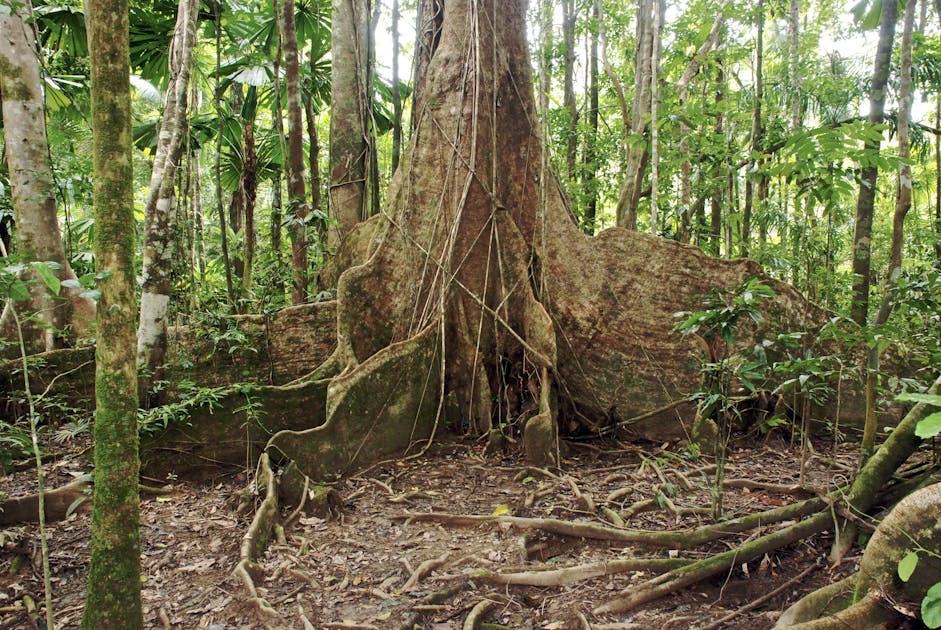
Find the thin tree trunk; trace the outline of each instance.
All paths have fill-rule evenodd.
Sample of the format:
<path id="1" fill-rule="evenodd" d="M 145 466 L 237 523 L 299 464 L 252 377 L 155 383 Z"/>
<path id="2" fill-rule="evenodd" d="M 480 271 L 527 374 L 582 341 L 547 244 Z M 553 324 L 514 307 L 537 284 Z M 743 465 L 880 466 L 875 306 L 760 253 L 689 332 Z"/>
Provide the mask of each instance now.
<path id="1" fill-rule="evenodd" d="M 652 48 L 650 66 L 650 89 L 651 161 L 650 232 L 657 235 L 659 231 L 659 140 L 658 118 L 659 108 L 659 72 L 661 45 L 662 26 L 665 9 L 665 0 L 655 0 L 653 8 Z"/>
<path id="2" fill-rule="evenodd" d="M 171 44 L 170 59 L 170 76 L 145 210 L 144 241 L 142 251 L 142 286 L 137 345 L 137 361 L 153 378 L 158 378 L 166 350 L 166 338 L 167 316 L 171 290 L 171 275 L 174 256 L 175 180 L 183 144 L 191 68 L 196 39 L 196 24 L 198 4 L 197 0 L 179 0 L 176 28 Z M 143 384 L 149 390 L 149 383 L 145 380 Z"/>
<path id="3" fill-rule="evenodd" d="M 567 115 L 566 150 L 566 168 L 567 182 L 570 189 L 574 186 L 577 176 L 576 167 L 578 140 L 578 113 L 575 96 L 574 81 L 574 70 L 576 54 L 575 45 L 575 29 L 577 18 L 577 8 L 574 0 L 562 0 L 563 18 L 563 42 L 565 47 L 564 66 L 564 105 Z"/>
<path id="4" fill-rule="evenodd" d="M 320 144 L 317 126 L 317 114 L 314 110 L 312 99 L 305 98 L 305 111 L 307 120 L 309 153 L 308 158 L 311 192 L 311 212 L 316 216 L 322 214 L 322 203 L 320 167 Z M 317 237 L 318 249 L 326 242 L 326 225 L 324 221 L 317 219 L 314 224 Z"/>
<path id="5" fill-rule="evenodd" d="M 751 157 L 747 170 L 745 182 L 745 195 L 742 219 L 742 228 L 740 250 L 741 256 L 747 257 L 750 251 L 749 244 L 751 233 L 751 225 L 754 205 L 755 189 L 762 186 L 763 177 L 760 173 L 762 161 L 757 155 L 761 149 L 763 130 L 762 123 L 764 26 L 765 22 L 764 7 L 764 0 L 759 0 L 756 8 L 757 14 L 757 24 L 755 66 L 755 100 L 752 113 L 751 142 Z"/>
<path id="6" fill-rule="evenodd" d="M 851 317 L 859 326 L 865 326 L 868 318 L 869 303 L 872 229 L 874 206 L 878 175 L 878 167 L 873 163 L 862 168 L 860 185 L 856 208 L 856 218 L 853 241 L 853 254 L 852 269 L 853 275 Z M 882 124 L 884 116 L 885 94 L 891 61 L 891 55 L 897 19 L 897 2 L 885 2 L 882 6 L 882 16 L 871 86 L 869 122 L 874 125 Z M 880 141 L 866 141 L 865 149 L 872 154 L 879 154 Z"/>
<path id="7" fill-rule="evenodd" d="M 367 64 L 366 71 L 366 88 L 364 104 L 364 111 L 366 115 L 366 131 L 365 138 L 368 155 L 368 172 L 366 204 L 358 220 L 362 221 L 378 213 L 380 208 L 380 181 L 378 161 L 377 139 L 375 131 L 376 127 L 372 105 L 376 100 L 375 85 L 378 80 L 375 69 L 376 64 L 375 33 L 380 16 L 382 3 L 378 0 L 369 0 L 372 15 L 369 23 Z"/>
<path id="8" fill-rule="evenodd" d="M 239 307 L 240 312 L 246 312 L 251 296 L 253 280 L 253 264 L 256 241 L 255 228 L 255 209 L 257 193 L 257 164 L 258 160 L 255 148 L 254 121 L 247 121 L 243 130 L 243 152 L 242 169 L 239 185 L 240 195 L 243 201 L 244 225 L 241 288 L 241 303 Z"/>
<path id="9" fill-rule="evenodd" d="M 392 0 L 391 32 L 393 48 L 392 53 L 392 93 L 393 115 L 393 135 L 391 165 L 392 175 L 396 172 L 400 160 L 402 141 L 402 102 L 400 90 L 399 61 L 400 48 L 399 33 L 399 0 Z"/>
<path id="10" fill-rule="evenodd" d="M 221 5 L 218 1 L 213 4 L 215 35 L 216 59 L 216 81 L 214 91 L 214 109 L 217 117 L 216 142 L 214 161 L 214 179 L 216 208 L 219 218 L 222 255 L 228 302 L 233 308 L 236 303 L 235 287 L 233 283 L 228 244 L 227 222 L 223 199 L 223 191 L 221 177 L 221 159 L 224 130 L 224 120 L 221 107 L 222 91 L 220 84 L 221 72 Z"/>
<path id="11" fill-rule="evenodd" d="M 331 98 L 329 210 L 335 223 L 329 227 L 328 243 L 335 248 L 347 233 L 366 215 L 369 202 L 370 155 L 367 96 L 370 92 L 368 85 L 369 77 L 370 4 L 368 0 L 334 0 L 332 25 L 333 33 Z"/>
<path id="12" fill-rule="evenodd" d="M 91 105 L 92 109 L 96 270 L 109 274 L 97 285 L 101 293 L 97 318 L 96 371 L 96 405 L 94 429 L 94 487 L 90 562 L 82 629 L 93 630 L 106 628 L 135 630 L 143 627 L 141 592 L 138 429 L 137 420 L 138 399 L 137 366 L 135 359 L 134 187 L 132 163 L 128 6 L 125 0 L 89 0 L 86 13 L 91 69 Z"/>
<path id="13" fill-rule="evenodd" d="M 877 327 L 885 325 L 893 309 L 893 290 L 901 274 L 904 236 L 904 220 L 912 206 L 912 168 L 907 162 L 910 156 L 909 128 L 912 105 L 912 40 L 917 0 L 906 0 L 901 48 L 898 124 L 897 132 L 899 167 L 896 203 L 893 218 L 892 238 L 888 268 L 884 285 L 882 302 L 872 326 Z M 866 385 L 866 417 L 861 449 L 865 456 L 873 451 L 877 427 L 876 406 L 876 391 L 878 383 L 880 360 L 880 350 L 874 342 L 869 349 Z"/>
<path id="14" fill-rule="evenodd" d="M 589 130 L 585 145 L 584 157 L 585 165 L 583 176 L 583 193 L 587 197 L 584 215 L 583 230 L 588 234 L 593 234 L 596 227 L 598 200 L 597 172 L 598 168 L 596 146 L 598 136 L 599 114 L 598 56 L 600 19 L 599 3 L 595 2 L 592 6 L 592 14 L 597 27 L 590 32 L 588 80 L 588 122 Z"/>
<path id="15" fill-rule="evenodd" d="M 650 116 L 650 104 L 651 64 L 655 35 L 652 29 L 654 0 L 639 0 L 637 11 L 635 63 L 635 87 L 630 129 L 628 139 L 626 167 L 616 209 L 617 225 L 633 230 L 637 229 L 637 208 L 639 204 L 644 172 L 649 149 L 646 137 L 647 122 Z"/>
<path id="16" fill-rule="evenodd" d="M 686 106 L 688 101 L 689 85 L 698 74 L 709 52 L 719 44 L 725 17 L 723 8 L 717 15 L 714 23 L 706 39 L 692 57 L 677 84 L 679 104 L 682 114 L 680 118 L 680 135 L 679 150 L 681 163 L 680 168 L 680 205 L 681 209 L 680 232 L 680 241 L 686 243 L 690 242 L 691 232 L 692 208 L 691 204 L 692 174 L 692 167 L 690 159 L 689 136 L 691 132 L 687 121 Z"/>
<path id="17" fill-rule="evenodd" d="M 283 52 L 282 31 L 280 13 L 280 0 L 271 0 L 276 30 L 277 43 L 276 52 L 273 63 L 274 75 L 273 83 L 274 87 L 274 97 L 272 116 L 274 124 L 278 134 L 280 153 L 282 158 L 282 168 L 277 171 L 273 183 L 272 202 L 270 218 L 270 234 L 271 246 L 276 262 L 276 269 L 281 270 L 283 261 L 281 249 L 282 243 L 283 206 L 282 193 L 282 176 L 285 170 L 288 151 L 283 122 L 283 106 L 281 96 L 282 88 L 280 78 L 280 72 Z M 272 283 L 274 291 L 277 295 L 276 304 L 280 304 L 284 296 L 284 279 L 282 273 L 277 273 Z"/>
<path id="18" fill-rule="evenodd" d="M 12 200 L 15 217 L 17 250 L 26 261 L 53 262 L 62 267 L 54 273 L 60 280 L 75 279 L 66 257 L 58 224 L 55 190 L 47 140 L 45 106 L 35 39 L 26 12 L 30 10 L 28 4 L 12 3 L 10 13 L 0 13 L 0 86 L 5 139 L 5 151 L 12 191 Z M 66 325 L 72 323 L 76 333 L 82 334 L 91 325 L 95 312 L 94 301 L 78 297 L 79 290 L 63 289 L 69 300 L 56 302 L 44 283 L 35 278 L 30 285 L 30 310 L 38 313 L 43 326 L 24 325 L 25 340 L 30 351 L 50 350 L 60 344 Z M 2 328 L 8 340 L 16 337 L 13 313 L 4 313 Z"/>
<path id="19" fill-rule="evenodd" d="M 307 300 L 308 280 L 307 225 L 308 209 L 304 177 L 303 128 L 301 102 L 298 46 L 294 15 L 295 7 L 294 0 L 281 0 L 281 38 L 285 56 L 287 95 L 288 127 L 287 134 L 288 143 L 287 170 L 287 188 L 289 199 L 289 214 L 291 221 L 293 281 L 291 295 L 293 304 L 302 304 Z"/>

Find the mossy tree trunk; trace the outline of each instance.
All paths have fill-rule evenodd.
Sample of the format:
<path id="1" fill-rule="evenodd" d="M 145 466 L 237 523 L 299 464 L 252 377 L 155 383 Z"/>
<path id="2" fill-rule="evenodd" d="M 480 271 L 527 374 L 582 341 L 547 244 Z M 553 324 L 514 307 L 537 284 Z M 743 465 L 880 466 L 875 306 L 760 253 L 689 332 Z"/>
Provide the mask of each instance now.
<path id="1" fill-rule="evenodd" d="M 95 445 L 94 491 L 90 569 L 82 628 L 132 630 L 143 627 L 140 573 L 140 526 L 138 484 L 139 471 L 137 413 L 138 408 L 135 323 L 137 314 L 135 301 L 133 189 L 128 34 L 128 6 L 126 0 L 88 0 L 87 15 L 91 69 L 91 93 L 94 144 L 93 153 L 96 231 L 95 250 L 97 270 L 109 274 L 99 285 L 101 293 L 97 319 Z"/>
<path id="2" fill-rule="evenodd" d="M 17 251 L 25 260 L 56 263 L 62 267 L 56 273 L 60 280 L 75 279 L 66 257 L 58 225 L 55 193 L 45 122 L 46 118 L 39 64 L 33 25 L 26 19 L 30 10 L 29 2 L 4 3 L 7 10 L 0 12 L 0 90 L 2 94 L 2 113 L 6 145 L 5 156 L 9 169 L 15 218 Z M 28 349 L 35 351 L 50 350 L 60 345 L 67 325 L 73 325 L 72 335 L 81 334 L 93 321 L 95 309 L 94 301 L 79 297 L 80 290 L 63 288 L 64 300 L 56 301 L 44 283 L 35 278 L 30 287 L 31 299 L 28 308 L 39 315 L 40 325 L 29 325 L 24 328 Z M 0 331 L 8 340 L 17 337 L 12 314 L 5 312 L 0 323 Z"/>
<path id="3" fill-rule="evenodd" d="M 176 27 L 170 46 L 170 79 L 167 90 L 152 170 L 148 197 L 145 209 L 144 245 L 142 252 L 142 287 L 137 345 L 138 363 L 147 369 L 150 375 L 158 375 L 166 352 L 166 335 L 168 307 L 170 299 L 174 228 L 176 213 L 176 173 L 182 153 L 186 124 L 187 101 L 196 36 L 196 26 L 198 7 L 196 0 L 179 0 Z"/>

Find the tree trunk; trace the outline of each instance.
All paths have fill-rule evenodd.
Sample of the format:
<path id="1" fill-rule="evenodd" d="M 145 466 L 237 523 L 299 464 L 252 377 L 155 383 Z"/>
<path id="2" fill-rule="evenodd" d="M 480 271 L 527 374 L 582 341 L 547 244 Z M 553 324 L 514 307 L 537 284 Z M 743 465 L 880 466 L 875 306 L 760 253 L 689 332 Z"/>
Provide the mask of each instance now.
<path id="1" fill-rule="evenodd" d="M 142 287 L 137 346 L 137 360 L 154 378 L 158 378 L 166 350 L 166 322 L 171 290 L 171 275 L 174 256 L 173 240 L 174 234 L 176 173 L 182 151 L 191 68 L 196 39 L 196 23 L 199 3 L 195 0 L 178 0 L 176 29 L 170 47 L 170 75 L 151 176 L 150 187 L 145 210 L 144 239 L 142 253 Z"/>
<path id="2" fill-rule="evenodd" d="M 698 74 L 707 56 L 719 43 L 724 22 L 724 10 L 720 10 L 706 39 L 701 45 L 687 65 L 682 76 L 677 83 L 679 105 L 681 110 L 679 151 L 681 163 L 680 168 L 680 241 L 686 243 L 690 242 L 692 219 L 691 193 L 692 185 L 692 166 L 690 160 L 689 137 L 690 131 L 685 110 L 688 101 L 689 85 Z"/>
<path id="3" fill-rule="evenodd" d="M 132 630 L 143 627 L 140 549 L 137 365 L 135 359 L 135 300 L 133 192 L 128 7 L 124 0 L 91 0 L 87 5 L 87 22 L 91 68 L 91 102 L 92 106 L 96 269 L 111 274 L 97 284 L 101 293 L 97 322 L 94 448 L 94 491 L 90 566 L 82 629 Z"/>
<path id="4" fill-rule="evenodd" d="M 878 175 L 878 167 L 873 163 L 863 167 L 857 201 L 853 242 L 851 319 L 861 326 L 865 326 L 868 318 L 871 262 L 871 246 L 874 205 Z M 888 81 L 898 8 L 898 2 L 885 2 L 882 6 L 882 16 L 871 85 L 869 123 L 877 125 L 883 123 L 886 85 Z M 865 150 L 875 156 L 879 153 L 880 141 L 866 141 Z"/>
<path id="5" fill-rule="evenodd" d="M 335 223 L 329 227 L 328 242 L 335 249 L 355 225 L 366 216 L 369 205 L 371 162 L 369 139 L 369 56 L 371 24 L 370 0 L 333 0 L 330 150 L 330 214 Z"/>
<path id="6" fill-rule="evenodd" d="M 58 224 L 54 183 L 45 123 L 46 117 L 43 92 L 33 27 L 24 17 L 23 12 L 29 11 L 29 4 L 13 3 L 8 13 L 0 13 L 0 88 L 3 94 L 2 113 L 6 145 L 5 152 L 11 186 L 18 252 L 26 261 L 53 262 L 62 267 L 54 272 L 60 280 L 75 279 L 65 253 Z M 68 300 L 58 303 L 43 282 L 35 276 L 29 287 L 31 297 L 29 309 L 39 314 L 42 326 L 28 325 L 24 327 L 27 347 L 33 351 L 49 350 L 61 344 L 67 324 L 73 324 L 72 336 L 80 336 L 89 328 L 95 313 L 95 304 L 90 300 L 78 297 L 79 291 L 67 288 L 62 291 Z M 5 312 L 0 324 L 5 338 L 16 338 L 13 316 Z"/>
<path id="7" fill-rule="evenodd" d="M 745 195 L 742 220 L 740 252 L 742 257 L 747 257 L 750 251 L 749 244 L 751 233 L 751 226 L 755 195 L 754 190 L 762 187 L 764 176 L 759 172 L 763 161 L 758 156 L 761 149 L 763 132 L 762 121 L 764 41 L 764 31 L 765 17 L 764 0 L 759 0 L 756 8 L 757 16 L 756 50 L 755 55 L 755 90 L 752 117 L 750 157 L 745 180 Z"/>
<path id="8" fill-rule="evenodd" d="M 562 0 L 563 18 L 563 41 L 565 49 L 564 64 L 564 90 L 563 101 L 567 116 L 566 145 L 566 170 L 568 190 L 572 189 L 577 178 L 576 167 L 578 140 L 578 112 L 576 104 L 574 85 L 574 70 L 576 54 L 575 45 L 575 28 L 578 15 L 575 0 Z"/>
<path id="9" fill-rule="evenodd" d="M 633 230 L 637 230 L 637 212 L 649 148 L 646 136 L 646 130 L 651 111 L 650 89 L 652 69 L 651 64 L 652 60 L 655 34 L 653 28 L 654 0 L 639 0 L 637 9 L 634 96 L 627 150 L 627 157 L 623 183 L 620 192 L 616 210 L 616 222 L 618 226 Z"/>
<path id="10" fill-rule="evenodd" d="M 412 109 L 410 128 L 414 131 L 424 104 L 423 99 L 428 67 L 439 43 L 444 16 L 444 0 L 418 0 L 416 23 L 416 39 L 413 69 Z"/>
<path id="11" fill-rule="evenodd" d="M 255 148 L 254 121 L 247 121 L 243 129 L 243 145 L 242 168 L 239 184 L 239 193 L 243 202 L 243 246 L 241 288 L 241 304 L 238 310 L 242 312 L 247 312 L 252 290 L 253 278 L 253 261 L 256 242 L 255 229 L 255 209 L 257 193 L 257 164 L 258 160 Z"/>
<path id="12" fill-rule="evenodd" d="M 221 104 L 223 90 L 220 85 L 221 77 L 221 49 L 222 27 L 221 15 L 222 7 L 220 2 L 213 3 L 216 62 L 216 79 L 213 94 L 214 107 L 217 123 L 214 169 L 215 202 L 220 224 L 220 240 L 228 303 L 234 308 L 236 303 L 236 293 L 232 278 L 232 272 L 229 253 L 227 224 L 223 198 L 223 190 L 221 176 L 221 160 L 224 132 L 224 120 Z"/>
<path id="13" fill-rule="evenodd" d="M 658 118 L 659 110 L 659 70 L 663 21 L 665 10 L 665 0 L 655 0 L 653 8 L 653 29 L 650 66 L 650 103 L 651 147 L 650 151 L 651 157 L 650 232 L 655 235 L 659 233 L 659 163 L 660 159 Z"/>
<path id="14" fill-rule="evenodd" d="M 526 32 L 526 3 L 522 0 L 448 0 L 438 50 L 430 62 L 421 113 L 406 159 L 392 183 L 387 211 L 362 225 L 358 251 L 337 253 L 355 262 L 339 276 L 337 291 L 337 351 L 305 382 L 318 384 L 326 399 L 322 409 L 310 409 L 312 430 L 279 432 L 269 445 L 295 461 L 311 478 L 348 470 L 384 454 L 418 448 L 448 421 L 477 433 L 511 431 L 518 420 L 528 457 L 548 465 L 556 460 L 556 420 L 561 414 L 568 426 L 598 428 L 655 409 L 631 427 L 640 434 L 683 433 L 683 392 L 697 388 L 701 377 L 689 356 L 705 356 L 702 340 L 678 337 L 664 314 L 687 308 L 694 296 L 762 273 L 753 261 L 719 261 L 675 242 L 621 229 L 608 230 L 593 238 L 582 234 L 571 219 L 557 179 L 544 170 L 544 148 L 537 124 Z M 826 321 L 825 313 L 800 299 L 793 290 L 762 275 L 778 294 L 775 309 L 767 312 L 769 327 L 787 312 L 788 328 Z M 630 383 L 614 376 L 631 370 Z M 651 374 L 671 373 L 669 383 Z"/>
<path id="15" fill-rule="evenodd" d="M 326 225 L 322 218 L 322 203 L 320 165 L 320 152 L 321 148 L 317 128 L 317 115 L 313 106 L 313 99 L 308 97 L 305 101 L 305 111 L 307 120 L 308 136 L 308 160 L 310 176 L 311 196 L 311 212 L 317 218 L 314 223 L 317 237 L 317 246 L 320 251 L 318 257 L 322 257 L 323 246 L 326 242 Z"/>
<path id="16" fill-rule="evenodd" d="M 593 235 L 596 227 L 598 202 L 598 186 L 596 181 L 598 170 L 598 160 L 596 152 L 596 146 L 598 135 L 599 118 L 598 51 L 599 42 L 600 12 L 599 4 L 595 1 L 592 5 L 592 15 L 597 27 L 590 31 L 588 82 L 588 136 L 585 141 L 584 158 L 585 165 L 582 184 L 583 193 L 586 197 L 586 203 L 583 224 L 583 229 L 586 234 Z"/>
<path id="17" fill-rule="evenodd" d="M 393 112 L 393 136 L 391 166 L 391 172 L 393 176 L 398 167 L 401 152 L 402 140 L 402 102 L 400 90 L 399 63 L 400 46 L 399 37 L 399 0 L 392 0 L 391 18 L 392 52 L 392 90 Z"/>
<path id="18" fill-rule="evenodd" d="M 293 304 L 302 304 L 307 300 L 308 282 L 307 220 L 309 206 L 307 202 L 304 177 L 303 129 L 301 102 L 298 45 L 294 16 L 295 6 L 294 0 L 281 0 L 281 38 L 284 51 L 287 93 L 288 128 L 287 132 L 288 150 L 286 174 L 289 203 L 290 228 L 292 244 L 292 262 L 293 278 L 291 296 Z"/>
<path id="19" fill-rule="evenodd" d="M 900 163 L 897 185 L 897 195 L 894 213 L 890 254 L 881 305 L 872 326 L 879 327 L 887 323 L 894 306 L 893 291 L 902 271 L 902 259 L 904 236 L 904 222 L 912 204 L 912 168 L 907 162 L 910 156 L 909 128 L 912 105 L 912 39 L 917 0 L 906 0 L 901 47 L 898 124 L 897 130 L 898 152 Z M 871 453 L 874 447 L 878 423 L 876 411 L 876 399 L 880 362 L 880 350 L 877 343 L 873 342 L 869 350 L 866 378 L 866 419 L 861 447 L 863 454 Z"/>

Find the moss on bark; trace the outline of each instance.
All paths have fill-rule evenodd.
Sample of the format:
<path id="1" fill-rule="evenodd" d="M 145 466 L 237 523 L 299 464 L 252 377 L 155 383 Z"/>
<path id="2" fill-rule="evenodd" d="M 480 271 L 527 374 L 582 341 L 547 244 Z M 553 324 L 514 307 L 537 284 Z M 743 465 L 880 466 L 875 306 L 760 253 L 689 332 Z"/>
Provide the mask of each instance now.
<path id="1" fill-rule="evenodd" d="M 128 34 L 128 8 L 126 0 L 90 0 L 87 11 L 91 72 L 94 149 L 96 239 L 95 248 L 97 271 L 111 274 L 99 284 L 101 295 L 97 312 L 95 458 L 91 556 L 83 628 L 132 630 L 143 627 L 141 599 L 140 528 L 138 482 L 137 377 L 135 351 L 134 232 Z"/>

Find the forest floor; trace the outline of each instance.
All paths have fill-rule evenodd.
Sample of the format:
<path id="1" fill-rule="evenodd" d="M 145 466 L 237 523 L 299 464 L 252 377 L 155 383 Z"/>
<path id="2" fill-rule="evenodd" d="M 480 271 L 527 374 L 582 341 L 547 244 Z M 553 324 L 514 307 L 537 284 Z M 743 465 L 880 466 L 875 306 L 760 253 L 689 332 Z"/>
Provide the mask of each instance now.
<path id="1" fill-rule="evenodd" d="M 690 529 L 710 522 L 709 461 L 691 458 L 681 444 L 628 444 L 612 441 L 584 443 L 566 448 L 561 473 L 524 468 L 515 455 L 484 455 L 482 443 L 458 442 L 434 446 L 424 457 L 381 465 L 335 485 L 341 503 L 333 516 L 301 514 L 285 529 L 282 541 L 271 541 L 255 580 L 260 595 L 279 613 L 280 618 L 261 616 L 242 583 L 231 575 L 252 513 L 235 511 L 247 482 L 245 472 L 198 483 L 173 482 L 171 493 L 142 498 L 142 574 L 146 628 L 406 628 L 460 629 L 471 611 L 487 607 L 484 628 L 703 628 L 733 614 L 715 627 L 769 629 L 782 610 L 804 593 L 846 575 L 856 567 L 857 555 L 832 570 L 824 563 L 830 540 L 824 534 L 621 616 L 594 616 L 591 610 L 649 575 L 639 571 L 605 576 L 553 587 L 498 585 L 478 578 L 480 569 L 505 572 L 563 568 L 631 556 L 639 551 L 629 546 L 521 530 L 496 522 L 460 526 L 444 522 L 409 522 L 410 513 L 439 512 L 455 515 L 509 515 L 610 523 L 602 510 L 637 511 L 626 523 L 627 527 L 654 530 Z M 726 474 L 724 512 L 729 517 L 771 509 L 810 495 L 787 487 L 798 482 L 800 447 L 774 437 L 749 439 L 733 446 Z M 37 524 L 0 529 L 0 628 L 42 628 L 41 614 L 27 610 L 30 598 L 42 607 L 43 588 Z M 88 564 L 90 514 L 81 510 L 47 527 L 57 628 L 78 628 Z M 832 480 L 849 477 L 855 461 L 852 447 L 820 443 L 807 461 L 804 487 L 824 491 Z M 48 487 L 57 487 L 88 471 L 88 444 L 66 449 L 52 445 L 46 466 Z M 35 491 L 35 471 L 25 470 L 0 479 L 0 491 L 13 496 Z M 648 550 L 650 557 L 701 557 L 731 548 L 728 540 L 692 550 Z M 742 608 L 777 591 L 752 610 Z"/>

